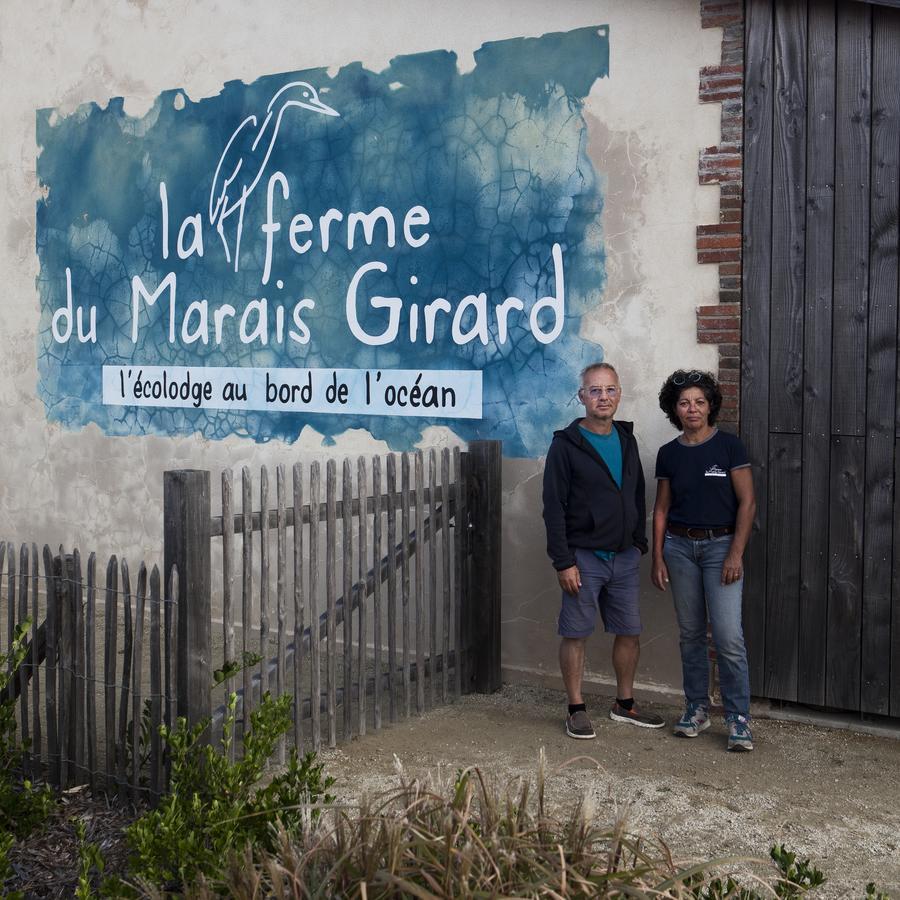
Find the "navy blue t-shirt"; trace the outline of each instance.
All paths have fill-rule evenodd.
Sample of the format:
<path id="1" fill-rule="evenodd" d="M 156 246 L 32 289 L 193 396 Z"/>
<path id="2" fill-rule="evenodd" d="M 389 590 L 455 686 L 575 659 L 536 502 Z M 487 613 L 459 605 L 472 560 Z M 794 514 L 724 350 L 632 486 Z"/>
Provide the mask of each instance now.
<path id="1" fill-rule="evenodd" d="M 684 443 L 681 435 L 658 450 L 655 478 L 669 480 L 672 497 L 668 520 L 677 525 L 709 528 L 731 526 L 735 524 L 738 503 L 730 475 L 732 470 L 750 465 L 746 450 L 739 438 L 732 434 L 716 430 L 705 442 L 693 445 Z"/>

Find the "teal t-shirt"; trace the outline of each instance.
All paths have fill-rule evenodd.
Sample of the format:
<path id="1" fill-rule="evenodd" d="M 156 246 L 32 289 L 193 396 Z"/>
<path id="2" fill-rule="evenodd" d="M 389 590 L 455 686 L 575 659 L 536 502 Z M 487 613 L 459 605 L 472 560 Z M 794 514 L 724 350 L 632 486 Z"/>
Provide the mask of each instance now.
<path id="1" fill-rule="evenodd" d="M 607 466 L 617 486 L 621 489 L 623 464 L 621 443 L 618 433 L 614 427 L 608 435 L 599 435 L 580 426 L 580 431 L 601 457 Z M 596 550 L 595 554 L 601 559 L 608 560 L 614 559 L 615 551 Z"/>

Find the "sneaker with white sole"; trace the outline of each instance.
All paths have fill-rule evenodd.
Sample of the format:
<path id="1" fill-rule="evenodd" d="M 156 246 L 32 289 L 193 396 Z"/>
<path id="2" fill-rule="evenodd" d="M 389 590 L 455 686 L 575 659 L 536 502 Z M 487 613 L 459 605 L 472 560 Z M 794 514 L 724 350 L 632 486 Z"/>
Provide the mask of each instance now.
<path id="1" fill-rule="evenodd" d="M 639 727 L 656 729 L 664 726 L 665 722 L 660 716 L 652 713 L 646 713 L 640 710 L 635 703 L 630 710 L 627 710 L 615 702 L 609 711 L 609 716 L 613 721 L 629 723 Z"/>
<path id="2" fill-rule="evenodd" d="M 749 725 L 749 721 L 745 716 L 738 715 L 730 717 L 727 721 L 729 729 L 729 735 L 727 745 L 727 751 L 745 752 L 753 750 L 752 734 Z"/>
<path id="3" fill-rule="evenodd" d="M 673 727 L 673 732 L 676 736 L 688 738 L 695 738 L 702 732 L 710 727 L 710 721 L 707 708 L 699 704 L 689 704 L 679 720 Z"/>
<path id="4" fill-rule="evenodd" d="M 569 737 L 577 739 L 593 739 L 596 735 L 586 711 L 579 710 L 567 716 L 566 721 L 566 732 Z"/>

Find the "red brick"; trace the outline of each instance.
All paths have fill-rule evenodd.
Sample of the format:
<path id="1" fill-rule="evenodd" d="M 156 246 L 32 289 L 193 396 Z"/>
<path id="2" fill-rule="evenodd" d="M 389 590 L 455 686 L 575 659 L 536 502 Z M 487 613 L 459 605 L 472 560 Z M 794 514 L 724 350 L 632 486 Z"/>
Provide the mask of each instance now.
<path id="1" fill-rule="evenodd" d="M 721 369 L 720 366 L 719 378 L 720 382 L 739 383 L 740 375 L 738 369 Z"/>
<path id="2" fill-rule="evenodd" d="M 740 233 L 740 228 L 728 223 L 719 223 L 715 224 L 707 224 L 697 226 L 697 236 L 722 235 L 730 235 L 736 233 Z"/>
<path id="3" fill-rule="evenodd" d="M 726 276 L 735 275 L 740 276 L 741 272 L 741 267 L 740 263 L 725 263 L 720 268 L 720 276 Z"/>
<path id="4" fill-rule="evenodd" d="M 697 259 L 699 264 L 717 263 L 734 261 L 740 258 L 740 248 L 734 248 L 732 249 L 702 249 L 698 250 Z"/>
<path id="5" fill-rule="evenodd" d="M 720 288 L 719 295 L 720 304 L 729 305 L 741 302 L 742 297 L 742 293 L 740 289 L 735 289 L 721 290 Z"/>
<path id="6" fill-rule="evenodd" d="M 741 310 L 740 304 L 736 303 L 730 304 L 715 304 L 698 306 L 696 309 L 698 316 L 714 316 L 718 315 L 725 316 L 740 316 Z"/>
<path id="7" fill-rule="evenodd" d="M 698 251 L 739 250 L 742 242 L 742 235 L 738 232 L 731 234 L 698 236 L 697 241 L 697 245 Z"/>
<path id="8" fill-rule="evenodd" d="M 740 355 L 740 344 L 738 340 L 736 342 L 728 344 L 721 344 L 719 347 L 720 365 L 724 365 L 726 357 L 734 358 L 736 364 L 739 365 Z"/>
<path id="9" fill-rule="evenodd" d="M 698 330 L 706 332 L 719 332 L 738 329 L 740 328 L 740 317 L 702 317 L 698 316 Z"/>
<path id="10" fill-rule="evenodd" d="M 706 331 L 698 332 L 697 338 L 699 343 L 716 344 L 737 344 L 740 340 L 740 334 L 739 330 L 732 329 L 727 331 Z"/>
<path id="11" fill-rule="evenodd" d="M 737 398 L 739 392 L 737 384 L 727 383 L 720 383 L 720 389 L 724 398 Z"/>

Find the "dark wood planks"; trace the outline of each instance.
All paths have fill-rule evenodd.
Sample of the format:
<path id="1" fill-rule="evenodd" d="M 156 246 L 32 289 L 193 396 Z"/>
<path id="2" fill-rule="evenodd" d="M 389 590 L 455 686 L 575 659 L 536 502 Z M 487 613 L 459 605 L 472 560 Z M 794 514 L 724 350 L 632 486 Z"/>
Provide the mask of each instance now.
<path id="1" fill-rule="evenodd" d="M 767 533 L 767 601 L 765 673 L 764 691 L 766 697 L 790 701 L 797 700 L 798 684 L 798 646 L 800 642 L 799 621 L 799 551 L 801 532 L 801 468 L 802 436 L 793 434 L 771 434 L 769 443 L 770 455 L 768 497 L 769 520 L 779 522 L 779 527 Z"/>
<path id="2" fill-rule="evenodd" d="M 890 663 L 890 704 L 889 715 L 900 718 L 900 566 L 898 562 L 900 558 L 900 491 L 895 491 L 893 513 L 893 557 L 894 561 L 892 579 L 892 621 Z M 895 473 L 895 485 L 900 483 L 900 438 L 894 445 Z"/>
<path id="3" fill-rule="evenodd" d="M 834 327 L 832 339 L 832 429 L 834 434 L 861 435 L 865 434 L 868 264 L 870 190 L 869 185 L 870 148 L 871 44 L 870 40 L 871 10 L 867 5 L 839 0 L 837 12 L 835 190 L 834 282 Z"/>
<path id="4" fill-rule="evenodd" d="M 893 11 L 873 8 L 871 174 L 867 346 L 864 547 L 861 653 L 861 711 L 886 715 L 890 709 L 888 661 L 891 643 L 891 568 L 893 553 L 894 458 L 897 361 L 898 235 L 900 152 L 900 53 L 900 15 Z"/>
<path id="5" fill-rule="evenodd" d="M 783 0 L 774 6 L 774 62 L 772 179 L 780 188 L 772 192 L 771 259 L 770 356 L 769 432 L 800 433 L 802 428 L 804 272 L 805 252 L 807 53 L 807 0 Z"/>
<path id="6" fill-rule="evenodd" d="M 820 0 L 809 5 L 808 36 L 807 187 L 805 249 L 803 442 L 802 459 L 800 591 L 799 602 L 801 639 L 798 652 L 798 702 L 824 705 L 828 553 L 828 498 L 824 487 L 829 481 L 833 270 L 834 198 L 835 66 L 836 41 L 834 0 Z"/>
<path id="7" fill-rule="evenodd" d="M 864 464 L 865 438 L 835 435 L 832 439 L 829 526 L 829 584 L 826 651 L 826 704 L 843 709 L 858 709 L 860 697 L 860 651 L 864 486 Z"/>
<path id="8" fill-rule="evenodd" d="M 754 525 L 755 537 L 751 540 L 746 553 L 743 623 L 748 650 L 752 692 L 762 693 L 764 683 L 766 602 L 766 544 L 757 532 L 766 530 L 768 489 L 769 327 L 771 287 L 773 109 L 773 88 L 774 24 L 771 0 L 748 0 L 746 7 L 746 48 L 744 122 L 744 200 L 741 401 L 741 435 L 752 461 L 757 499 L 757 519 Z"/>

